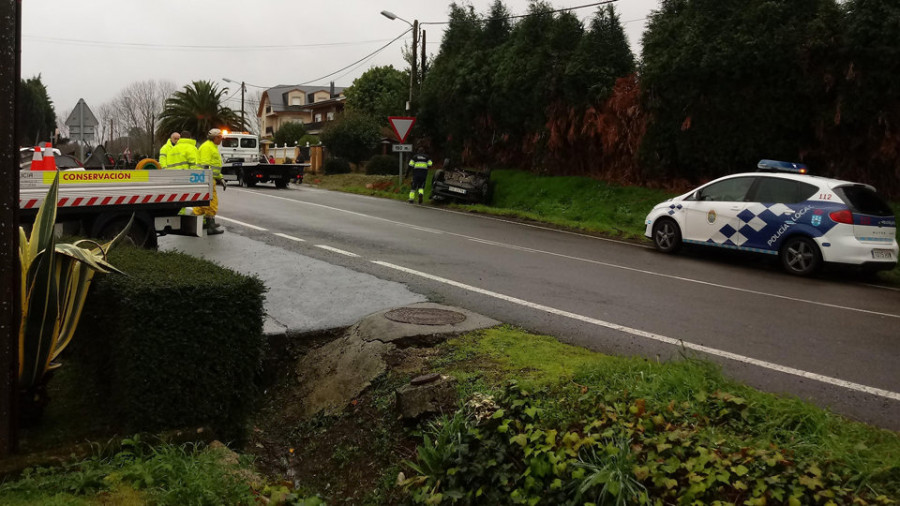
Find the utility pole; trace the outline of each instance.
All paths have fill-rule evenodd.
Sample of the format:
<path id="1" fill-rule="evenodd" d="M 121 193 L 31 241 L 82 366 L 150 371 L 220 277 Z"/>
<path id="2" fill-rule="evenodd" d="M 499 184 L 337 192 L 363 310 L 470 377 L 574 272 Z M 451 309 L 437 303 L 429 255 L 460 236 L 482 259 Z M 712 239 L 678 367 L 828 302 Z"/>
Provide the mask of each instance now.
<path id="1" fill-rule="evenodd" d="M 0 0 L 0 47 L 4 48 L 0 53 L 0 97 L 4 97 L 0 106 L 1 116 L 9 120 L 0 122 L 0 458 L 5 457 L 17 450 L 18 398 L 18 337 L 21 316 L 20 303 L 20 276 L 18 223 L 19 165 L 17 145 L 20 129 L 16 112 L 19 97 L 21 50 L 21 0 Z"/>
<path id="2" fill-rule="evenodd" d="M 409 102 L 407 106 L 407 111 L 412 111 L 413 105 L 413 91 L 416 82 L 417 66 L 417 54 L 418 32 L 418 21 L 414 19 L 413 26 L 413 32 L 412 49 L 411 53 L 412 57 L 411 65 L 410 86 L 410 91 Z"/>
<path id="3" fill-rule="evenodd" d="M 421 80 L 420 85 L 424 83 L 426 71 L 426 31 L 422 29 L 421 42 Z"/>

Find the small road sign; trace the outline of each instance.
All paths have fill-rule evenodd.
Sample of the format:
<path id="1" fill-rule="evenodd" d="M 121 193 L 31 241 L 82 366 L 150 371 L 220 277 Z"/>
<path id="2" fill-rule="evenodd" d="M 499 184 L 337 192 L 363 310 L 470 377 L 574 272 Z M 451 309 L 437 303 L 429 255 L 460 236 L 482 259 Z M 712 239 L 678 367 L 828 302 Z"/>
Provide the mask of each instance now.
<path id="1" fill-rule="evenodd" d="M 410 144 L 394 144 L 392 147 L 392 152 L 412 152 L 412 145 Z"/>
<path id="2" fill-rule="evenodd" d="M 389 120 L 394 131 L 401 143 L 405 142 L 416 120 L 416 117 L 389 117 Z"/>

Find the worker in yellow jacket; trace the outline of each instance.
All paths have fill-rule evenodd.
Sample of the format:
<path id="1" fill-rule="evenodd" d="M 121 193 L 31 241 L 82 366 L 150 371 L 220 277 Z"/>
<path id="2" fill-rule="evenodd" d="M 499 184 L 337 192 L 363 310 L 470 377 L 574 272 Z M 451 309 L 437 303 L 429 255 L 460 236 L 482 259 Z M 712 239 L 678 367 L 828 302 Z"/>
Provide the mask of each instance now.
<path id="1" fill-rule="evenodd" d="M 160 149 L 159 154 L 159 160 L 160 168 L 165 169 L 167 165 L 168 159 L 168 153 L 177 143 L 180 138 L 180 133 L 176 132 L 173 132 L 170 137 Z"/>
<path id="2" fill-rule="evenodd" d="M 184 131 L 180 133 L 180 138 L 174 146 L 170 148 L 167 154 L 166 169 L 198 169 L 199 152 L 195 142 L 190 131 Z"/>
<path id="3" fill-rule="evenodd" d="M 199 168 L 212 170 L 214 179 L 216 182 L 213 187 L 213 192 L 209 206 L 195 207 L 193 210 L 195 215 L 201 215 L 205 217 L 205 226 L 209 235 L 214 235 L 223 233 L 224 229 L 214 221 L 218 208 L 218 198 L 216 188 L 217 183 L 223 185 L 223 191 L 227 188 L 226 184 L 221 173 L 222 161 L 218 148 L 222 141 L 223 137 L 220 129 L 214 128 L 208 132 L 207 139 L 199 148 Z"/>

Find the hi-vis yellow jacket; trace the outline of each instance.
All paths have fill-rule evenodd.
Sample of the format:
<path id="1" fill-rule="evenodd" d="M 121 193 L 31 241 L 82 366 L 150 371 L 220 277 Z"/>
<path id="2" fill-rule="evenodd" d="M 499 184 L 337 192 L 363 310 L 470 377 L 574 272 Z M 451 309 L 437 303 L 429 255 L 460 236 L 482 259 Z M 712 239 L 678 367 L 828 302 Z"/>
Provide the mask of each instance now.
<path id="1" fill-rule="evenodd" d="M 167 158 L 168 152 L 175 146 L 171 142 L 171 140 L 166 140 L 165 144 L 160 148 L 159 155 L 159 159 L 160 167 L 164 169 L 167 165 L 168 157 Z"/>
<path id="2" fill-rule="evenodd" d="M 181 138 L 176 145 L 171 148 L 167 155 L 167 160 L 166 169 L 199 169 L 198 158 L 199 160 L 199 152 L 196 146 L 194 139 L 189 139 Z"/>
<path id="3" fill-rule="evenodd" d="M 223 162 L 217 146 L 213 141 L 207 140 L 199 147 L 199 164 L 201 169 L 211 169 L 213 172 L 214 179 L 218 180 L 222 178 L 221 170 Z"/>

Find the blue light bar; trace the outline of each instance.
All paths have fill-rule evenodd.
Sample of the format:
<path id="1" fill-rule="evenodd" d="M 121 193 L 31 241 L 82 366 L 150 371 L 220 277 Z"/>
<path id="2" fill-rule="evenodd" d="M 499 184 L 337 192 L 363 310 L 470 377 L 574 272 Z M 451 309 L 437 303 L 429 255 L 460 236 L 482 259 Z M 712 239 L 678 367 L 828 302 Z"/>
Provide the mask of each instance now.
<path id="1" fill-rule="evenodd" d="M 804 164 L 772 160 L 764 159 L 759 161 L 757 166 L 760 171 L 780 172 L 784 172 L 800 174 L 808 174 L 808 167 Z"/>

